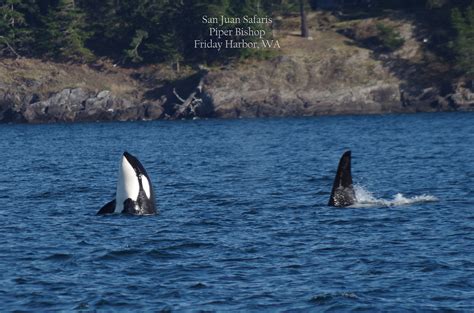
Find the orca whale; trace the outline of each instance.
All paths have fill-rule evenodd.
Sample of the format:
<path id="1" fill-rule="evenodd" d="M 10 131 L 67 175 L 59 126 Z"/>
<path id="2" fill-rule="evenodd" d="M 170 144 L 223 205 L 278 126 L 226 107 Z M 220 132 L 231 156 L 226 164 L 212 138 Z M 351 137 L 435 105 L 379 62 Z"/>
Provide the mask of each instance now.
<path id="1" fill-rule="evenodd" d="M 355 194 L 353 187 L 352 177 L 351 172 L 351 151 L 346 151 L 342 156 L 339 163 L 333 185 L 330 198 L 327 206 L 344 207 L 349 206 L 355 203 L 356 199 Z"/>
<path id="2" fill-rule="evenodd" d="M 121 213 L 137 215 L 149 215 L 156 214 L 155 197 L 150 178 L 142 164 L 132 155 L 127 152 L 124 152 L 119 166 L 119 170 L 116 193 L 116 198 L 106 204 L 98 211 L 97 215 L 100 215 L 114 213 Z"/>

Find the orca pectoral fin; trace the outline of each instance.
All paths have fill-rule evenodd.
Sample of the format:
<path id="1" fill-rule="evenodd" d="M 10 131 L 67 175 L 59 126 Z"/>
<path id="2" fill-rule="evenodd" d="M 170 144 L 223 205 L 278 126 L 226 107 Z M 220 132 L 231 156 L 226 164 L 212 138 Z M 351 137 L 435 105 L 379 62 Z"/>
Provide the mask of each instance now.
<path id="1" fill-rule="evenodd" d="M 122 213 L 129 214 L 133 214 L 131 215 L 137 214 L 136 207 L 136 202 L 129 198 L 128 198 L 124 201 L 123 208 L 124 208 L 122 212 Z"/>
<path id="2" fill-rule="evenodd" d="M 106 204 L 98 211 L 97 215 L 109 214 L 114 213 L 115 209 L 116 201 L 115 199 Z"/>

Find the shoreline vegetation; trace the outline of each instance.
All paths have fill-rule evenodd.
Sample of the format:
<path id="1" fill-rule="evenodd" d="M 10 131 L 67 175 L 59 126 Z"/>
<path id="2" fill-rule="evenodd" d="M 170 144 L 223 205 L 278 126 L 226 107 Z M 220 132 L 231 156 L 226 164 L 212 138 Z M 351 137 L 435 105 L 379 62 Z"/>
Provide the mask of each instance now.
<path id="1" fill-rule="evenodd" d="M 341 1 L 284 1 L 246 0 L 238 4 L 234 1 L 211 5 L 209 1 L 124 1 L 121 5 L 109 0 L 98 3 L 86 0 L 34 1 L 35 5 L 26 5 L 16 0 L 5 0 L 0 8 L 0 123 L 37 123 L 91 121 L 306 116 L 349 114 L 367 114 L 454 111 L 474 111 L 474 1 L 452 0 L 388 1 L 377 0 Z M 204 45 L 218 40 L 223 43 L 227 40 L 257 42 L 264 41 L 264 47 L 243 45 L 234 49 L 195 47 L 196 42 Z M 245 16 L 252 17 L 253 24 L 241 23 Z M 245 36 L 238 32 L 243 29 L 248 31 Z"/>

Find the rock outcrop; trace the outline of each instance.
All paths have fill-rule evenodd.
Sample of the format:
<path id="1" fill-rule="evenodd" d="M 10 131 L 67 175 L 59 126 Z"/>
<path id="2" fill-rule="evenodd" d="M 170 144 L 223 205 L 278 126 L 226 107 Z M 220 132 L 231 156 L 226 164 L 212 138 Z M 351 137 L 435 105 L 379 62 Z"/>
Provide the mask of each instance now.
<path id="1" fill-rule="evenodd" d="M 81 88 L 65 89 L 43 100 L 35 94 L 31 95 L 9 91 L 0 93 L 0 122 L 16 122 L 39 123 L 88 121 L 119 121 L 218 117 L 219 118 L 334 115 L 343 114 L 365 114 L 431 112 L 442 111 L 474 111 L 474 91 L 465 83 L 459 83 L 450 87 L 447 92 L 435 86 L 427 88 L 413 86 L 407 87 L 381 68 L 372 68 L 374 73 L 364 73 L 365 77 L 371 78 L 359 83 L 354 81 L 364 68 L 357 70 L 355 61 L 348 59 L 338 65 L 339 77 L 335 78 L 326 77 L 325 68 L 329 65 L 324 62 L 310 64 L 286 57 L 281 57 L 275 60 L 257 63 L 240 69 L 229 69 L 207 73 L 194 91 L 182 97 L 173 89 L 174 94 L 167 92 L 156 100 L 136 101 L 115 96 L 109 91 L 105 90 L 95 93 Z"/>
<path id="2" fill-rule="evenodd" d="M 315 61 L 296 57 L 280 57 L 272 61 L 261 62 L 247 66 L 242 69 L 232 69 L 211 73 L 206 78 L 204 88 L 206 93 L 213 102 L 216 116 L 229 118 L 242 117 L 295 116 L 329 115 L 340 114 L 369 114 L 407 111 L 400 100 L 400 82 L 383 69 L 381 65 L 373 62 L 372 66 L 360 66 L 359 62 L 361 57 L 365 62 L 364 56 L 356 55 L 351 57 L 335 56 L 331 59 Z"/>
<path id="3" fill-rule="evenodd" d="M 127 99 L 115 97 L 109 91 L 105 90 L 95 94 L 80 88 L 74 89 L 65 89 L 42 101 L 35 101 L 36 97 L 23 97 L 18 96 L 14 97 L 8 94 L 3 97 L 0 114 L 0 120 L 7 122 L 19 122 L 38 123 L 61 122 L 92 121 L 107 121 L 146 120 L 159 119 L 163 113 L 163 109 L 162 104 L 158 101 L 151 102 L 135 103 Z"/>
<path id="4" fill-rule="evenodd" d="M 447 96 L 446 98 L 448 102 L 451 106 L 457 110 L 462 111 L 470 111 L 474 110 L 474 81 L 458 85 L 455 89 L 455 92 Z"/>

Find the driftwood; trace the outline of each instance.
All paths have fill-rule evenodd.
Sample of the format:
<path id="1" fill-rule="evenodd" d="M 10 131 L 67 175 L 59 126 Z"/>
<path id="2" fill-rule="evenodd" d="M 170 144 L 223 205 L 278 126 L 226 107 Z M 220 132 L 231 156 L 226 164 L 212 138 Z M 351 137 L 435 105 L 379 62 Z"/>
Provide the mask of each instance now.
<path id="1" fill-rule="evenodd" d="M 197 95 L 201 94 L 204 82 L 205 75 L 202 76 L 197 86 L 191 94 L 185 99 L 180 96 L 177 92 L 175 88 L 173 88 L 173 93 L 178 100 L 182 102 L 176 109 L 175 116 L 180 117 L 195 117 L 197 116 L 196 112 L 196 108 L 201 105 L 204 101 Z"/>

